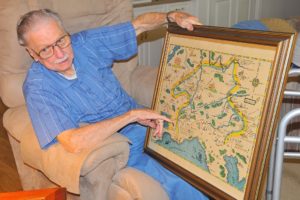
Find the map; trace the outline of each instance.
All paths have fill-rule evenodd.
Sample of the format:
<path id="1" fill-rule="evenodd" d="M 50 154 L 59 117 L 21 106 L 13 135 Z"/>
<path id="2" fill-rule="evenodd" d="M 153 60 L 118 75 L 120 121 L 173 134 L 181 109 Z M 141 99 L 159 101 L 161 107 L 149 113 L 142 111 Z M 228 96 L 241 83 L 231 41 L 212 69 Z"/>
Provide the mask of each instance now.
<path id="1" fill-rule="evenodd" d="M 168 41 L 166 54 L 162 64 L 163 68 L 160 75 L 160 84 L 156 95 L 155 110 L 172 119 L 173 123 L 164 123 L 164 131 L 162 139 L 158 140 L 153 138 L 150 147 L 164 153 L 171 160 L 176 163 L 182 163 L 183 167 L 188 167 L 192 172 L 215 185 L 220 185 L 220 189 L 231 191 L 231 195 L 238 199 L 242 199 L 247 181 L 259 125 L 261 120 L 262 112 L 274 54 L 267 49 L 261 50 L 271 59 L 260 58 L 261 52 L 256 52 L 252 46 L 237 48 L 230 44 L 222 44 L 224 51 L 219 51 L 213 41 L 205 42 L 196 40 L 187 42 L 175 36 Z"/>

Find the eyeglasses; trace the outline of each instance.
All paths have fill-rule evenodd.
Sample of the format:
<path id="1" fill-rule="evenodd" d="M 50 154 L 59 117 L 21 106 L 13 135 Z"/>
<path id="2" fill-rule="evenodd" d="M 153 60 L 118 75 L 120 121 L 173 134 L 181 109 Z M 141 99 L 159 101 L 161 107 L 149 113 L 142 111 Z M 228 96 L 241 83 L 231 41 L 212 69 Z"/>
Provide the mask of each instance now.
<path id="1" fill-rule="evenodd" d="M 55 43 L 44 48 L 37 53 L 41 58 L 46 59 L 50 57 L 54 54 L 54 47 L 56 46 L 62 49 L 63 49 L 69 46 L 71 43 L 70 35 L 69 34 L 65 34 L 65 35 L 59 38 Z"/>

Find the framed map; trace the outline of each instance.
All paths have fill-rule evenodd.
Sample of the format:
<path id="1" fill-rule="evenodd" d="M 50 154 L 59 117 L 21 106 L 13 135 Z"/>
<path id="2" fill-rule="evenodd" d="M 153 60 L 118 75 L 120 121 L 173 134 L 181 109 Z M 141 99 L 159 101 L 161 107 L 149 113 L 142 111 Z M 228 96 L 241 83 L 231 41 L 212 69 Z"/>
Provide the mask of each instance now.
<path id="1" fill-rule="evenodd" d="M 267 175 L 266 173 L 271 146 L 275 133 L 281 101 L 290 64 L 290 59 L 295 35 L 291 33 L 281 33 L 252 31 L 206 26 L 198 26 L 191 32 L 182 29 L 170 23 L 166 36 L 157 80 L 152 108 L 171 119 L 173 123 L 164 123 L 163 134 L 162 138 L 153 138 L 151 128 L 148 131 L 144 150 L 172 171 L 212 198 L 217 199 L 260 199 L 263 192 L 262 186 Z"/>

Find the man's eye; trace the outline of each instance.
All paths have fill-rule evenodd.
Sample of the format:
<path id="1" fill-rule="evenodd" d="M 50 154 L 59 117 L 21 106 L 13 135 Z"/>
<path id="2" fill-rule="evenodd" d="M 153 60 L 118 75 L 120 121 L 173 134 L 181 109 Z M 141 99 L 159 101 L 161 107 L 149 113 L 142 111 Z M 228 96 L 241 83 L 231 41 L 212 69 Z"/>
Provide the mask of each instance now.
<path id="1" fill-rule="evenodd" d="M 63 45 L 65 42 L 65 38 L 62 38 L 57 41 L 57 45 Z"/>
<path id="2" fill-rule="evenodd" d="M 39 52 L 41 53 L 45 53 L 49 52 L 50 48 L 48 47 L 43 49 Z"/>

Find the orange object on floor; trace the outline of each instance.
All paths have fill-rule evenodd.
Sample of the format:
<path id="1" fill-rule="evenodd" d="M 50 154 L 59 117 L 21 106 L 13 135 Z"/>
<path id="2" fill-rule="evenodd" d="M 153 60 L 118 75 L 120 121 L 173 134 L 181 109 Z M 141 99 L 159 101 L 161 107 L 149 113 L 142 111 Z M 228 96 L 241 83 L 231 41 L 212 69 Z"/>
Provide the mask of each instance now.
<path id="1" fill-rule="evenodd" d="M 66 189 L 64 188 L 51 188 L 47 189 L 42 189 L 36 190 L 24 191 L 14 192 L 0 193 L 0 200 L 66 200 Z"/>

